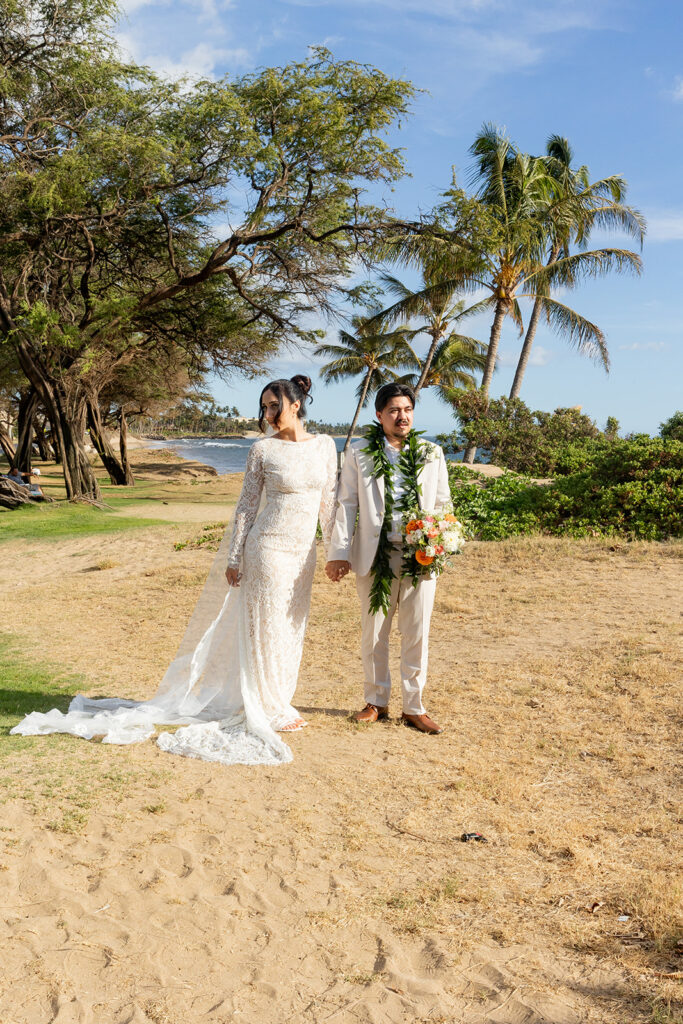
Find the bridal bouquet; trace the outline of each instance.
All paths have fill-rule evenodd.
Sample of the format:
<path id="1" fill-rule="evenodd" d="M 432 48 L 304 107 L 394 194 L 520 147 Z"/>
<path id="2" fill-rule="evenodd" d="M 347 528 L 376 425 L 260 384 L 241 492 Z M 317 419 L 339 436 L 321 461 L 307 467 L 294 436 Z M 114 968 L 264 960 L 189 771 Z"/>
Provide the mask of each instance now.
<path id="1" fill-rule="evenodd" d="M 404 537 L 402 575 L 411 577 L 415 587 L 425 575 L 442 573 L 449 563 L 452 556 L 461 553 L 465 542 L 463 526 L 452 513 L 432 512 L 426 510 L 416 509 L 404 516 Z"/>

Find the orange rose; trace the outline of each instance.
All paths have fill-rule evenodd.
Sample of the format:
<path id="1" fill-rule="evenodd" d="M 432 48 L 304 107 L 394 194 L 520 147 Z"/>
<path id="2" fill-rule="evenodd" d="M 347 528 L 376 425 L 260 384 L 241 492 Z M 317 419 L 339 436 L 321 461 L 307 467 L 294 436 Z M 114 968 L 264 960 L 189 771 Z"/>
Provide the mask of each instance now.
<path id="1" fill-rule="evenodd" d="M 426 555 L 423 551 L 419 550 L 415 552 L 415 557 L 419 564 L 426 566 L 430 565 L 434 560 L 434 558 Z"/>
<path id="2" fill-rule="evenodd" d="M 448 522 L 453 523 L 457 522 L 456 517 L 452 514 L 449 513 L 444 516 L 444 519 Z"/>
<path id="3" fill-rule="evenodd" d="M 414 520 L 408 522 L 406 529 L 406 533 L 411 533 L 420 528 L 418 521 Z"/>

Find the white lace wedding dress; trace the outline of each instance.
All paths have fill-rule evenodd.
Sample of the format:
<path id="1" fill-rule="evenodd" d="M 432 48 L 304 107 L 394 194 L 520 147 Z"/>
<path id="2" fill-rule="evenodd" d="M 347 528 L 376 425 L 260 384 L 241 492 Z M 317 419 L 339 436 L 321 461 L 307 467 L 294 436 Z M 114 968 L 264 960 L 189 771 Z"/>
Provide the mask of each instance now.
<path id="1" fill-rule="evenodd" d="M 316 527 L 319 519 L 326 549 L 332 532 L 336 478 L 336 448 L 330 436 L 321 435 L 296 443 L 271 437 L 257 440 L 250 449 L 242 492 L 236 508 L 227 565 L 243 568 L 239 588 L 228 588 L 224 577 L 226 536 L 179 651 L 162 680 L 156 695 L 144 703 L 112 698 L 96 700 L 76 696 L 66 712 L 31 713 L 10 732 L 29 735 L 63 732 L 86 738 L 103 737 L 103 742 L 123 744 L 150 738 L 159 724 L 183 724 L 175 733 L 162 732 L 156 742 L 165 751 L 227 764 L 275 764 L 292 761 L 291 751 L 276 732 L 300 716 L 291 704 L 295 690 L 307 621 L 316 556 Z M 205 624 L 210 613 L 214 621 L 198 636 L 197 623 Z M 263 493 L 266 503 L 258 514 Z"/>

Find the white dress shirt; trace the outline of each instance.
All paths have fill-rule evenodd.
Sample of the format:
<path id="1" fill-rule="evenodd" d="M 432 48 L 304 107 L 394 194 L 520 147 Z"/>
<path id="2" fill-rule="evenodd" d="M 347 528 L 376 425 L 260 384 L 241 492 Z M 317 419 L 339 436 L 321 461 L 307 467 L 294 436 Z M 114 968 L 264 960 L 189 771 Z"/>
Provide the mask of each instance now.
<path id="1" fill-rule="evenodd" d="M 394 503 L 391 527 L 387 538 L 393 545 L 398 546 L 402 544 L 403 514 L 399 507 L 402 501 L 406 491 L 405 477 L 398 467 L 401 451 L 389 443 L 386 437 L 384 442 L 386 454 L 394 469 L 393 480 Z"/>

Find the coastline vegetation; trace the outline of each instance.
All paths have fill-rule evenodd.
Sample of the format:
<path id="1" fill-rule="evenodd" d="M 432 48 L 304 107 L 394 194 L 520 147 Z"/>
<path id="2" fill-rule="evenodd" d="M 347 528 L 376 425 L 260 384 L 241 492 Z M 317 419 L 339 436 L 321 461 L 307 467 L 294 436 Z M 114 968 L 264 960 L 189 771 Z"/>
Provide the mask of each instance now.
<path id="1" fill-rule="evenodd" d="M 111 32 L 117 10 L 110 0 L 94 6 L 79 0 L 42 15 L 20 0 L 2 15 L 5 105 L 0 116 L 0 180 L 4 197 L 0 251 L 6 299 L 0 311 L 0 441 L 10 464 L 28 472 L 34 450 L 61 466 L 67 498 L 99 501 L 102 490 L 84 447 L 87 432 L 113 486 L 134 485 L 127 443 L 129 423 L 147 436 L 237 436 L 256 425 L 233 406 L 218 407 L 205 389 L 209 373 L 256 375 L 289 344 L 330 358 L 321 371 L 324 381 L 358 377 L 357 406 L 349 424 L 315 423 L 318 431 L 354 435 L 361 410 L 381 383 L 398 379 L 435 392 L 457 418 L 459 390 L 477 393 L 485 420 L 503 323 L 509 319 L 524 337 L 510 399 L 517 399 L 540 321 L 608 371 L 609 353 L 603 331 L 557 295 L 574 292 L 583 280 L 615 272 L 640 273 L 641 256 L 627 248 L 589 248 L 593 231 L 619 231 L 641 245 L 646 222 L 627 201 L 627 182 L 617 174 L 594 181 L 565 138 L 550 134 L 542 153 L 525 153 L 497 126 L 485 123 L 471 145 L 471 190 L 449 182 L 432 211 L 406 218 L 368 200 L 369 188 L 391 185 L 406 173 L 402 151 L 387 144 L 386 133 L 410 111 L 413 84 L 318 48 L 304 61 L 215 82 L 168 81 L 124 59 Z M 311 326 L 311 309 L 325 319 L 344 318 L 338 344 L 321 342 L 322 330 Z M 493 318 L 487 342 L 466 334 L 468 319 L 487 311 Z M 213 239 L 209 226 L 219 221 L 233 225 L 225 238 Z M 399 276 L 405 268 L 419 271 L 420 283 L 413 289 Z M 247 195 L 242 208 L 233 208 L 237 182 Z M 359 259 L 370 277 L 357 283 Z M 463 461 L 471 463 L 476 447 L 468 444 Z"/>

